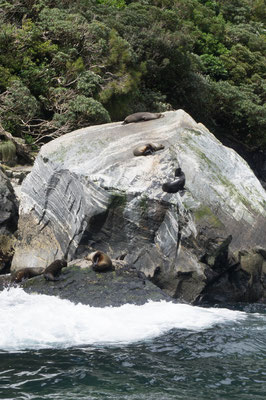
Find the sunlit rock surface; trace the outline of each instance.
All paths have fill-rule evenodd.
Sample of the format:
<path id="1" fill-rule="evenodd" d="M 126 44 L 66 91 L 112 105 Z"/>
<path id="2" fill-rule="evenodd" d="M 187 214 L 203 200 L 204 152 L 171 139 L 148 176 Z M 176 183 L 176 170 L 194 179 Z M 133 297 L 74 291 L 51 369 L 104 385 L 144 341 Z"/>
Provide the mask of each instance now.
<path id="1" fill-rule="evenodd" d="M 219 279 L 227 269 L 233 270 L 238 261 L 231 253 L 257 246 L 265 247 L 266 229 L 266 193 L 248 165 L 235 151 L 224 146 L 201 124 L 196 122 L 182 110 L 164 113 L 164 118 L 139 123 L 124 125 L 120 122 L 89 127 L 72 132 L 43 146 L 32 171 L 23 182 L 21 194 L 19 229 L 19 239 L 12 265 L 13 270 L 25 267 L 45 266 L 66 254 L 69 260 L 85 255 L 92 249 L 99 249 L 106 252 L 113 258 L 121 258 L 142 271 L 171 296 L 191 302 L 196 301 L 208 286 Z M 183 193 L 169 194 L 162 191 L 162 184 L 174 179 L 174 170 L 180 166 L 186 175 L 186 189 Z M 132 153 L 135 147 L 149 142 L 163 144 L 165 149 L 148 156 L 136 157 Z"/>

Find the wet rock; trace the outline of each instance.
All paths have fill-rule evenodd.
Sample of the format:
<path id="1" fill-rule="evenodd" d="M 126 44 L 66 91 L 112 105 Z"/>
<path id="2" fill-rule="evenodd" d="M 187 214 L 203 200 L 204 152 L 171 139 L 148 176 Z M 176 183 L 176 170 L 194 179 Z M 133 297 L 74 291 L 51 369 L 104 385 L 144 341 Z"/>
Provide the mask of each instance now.
<path id="1" fill-rule="evenodd" d="M 120 306 L 127 303 L 141 305 L 150 300 L 155 301 L 159 301 L 164 300 L 169 301 L 173 300 L 157 287 L 144 277 L 139 277 L 137 269 L 126 267 L 116 270 L 103 273 L 98 273 L 89 267 L 81 267 L 73 265 L 63 269 L 58 281 L 46 281 L 43 276 L 38 276 L 24 281 L 19 284 L 27 293 L 58 296 L 63 299 L 67 299 L 75 303 L 80 303 L 96 307 L 116 306 Z M 5 278 L 5 286 L 8 285 Z M 0 280 L 0 289 L 1 287 L 1 278 Z M 80 259 L 77 263 L 79 265 Z"/>
<path id="2" fill-rule="evenodd" d="M 204 290 L 201 297 L 201 301 L 205 301 L 214 303 L 239 302 L 266 302 L 266 249 L 259 247 L 249 250 L 244 250 L 237 252 L 234 256 L 234 263 L 220 275 L 215 278 Z"/>

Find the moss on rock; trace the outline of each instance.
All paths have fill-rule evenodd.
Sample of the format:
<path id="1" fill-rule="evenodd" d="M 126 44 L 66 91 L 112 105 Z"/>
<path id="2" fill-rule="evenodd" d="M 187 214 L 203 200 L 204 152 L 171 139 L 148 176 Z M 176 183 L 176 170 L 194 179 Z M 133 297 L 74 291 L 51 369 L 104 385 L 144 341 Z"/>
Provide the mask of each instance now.
<path id="1" fill-rule="evenodd" d="M 223 228 L 224 226 L 217 216 L 215 215 L 209 207 L 205 205 L 201 205 L 199 208 L 194 211 L 194 215 L 195 217 L 196 223 L 200 223 L 203 220 L 209 224 L 207 225 L 210 225 L 216 228 Z"/>

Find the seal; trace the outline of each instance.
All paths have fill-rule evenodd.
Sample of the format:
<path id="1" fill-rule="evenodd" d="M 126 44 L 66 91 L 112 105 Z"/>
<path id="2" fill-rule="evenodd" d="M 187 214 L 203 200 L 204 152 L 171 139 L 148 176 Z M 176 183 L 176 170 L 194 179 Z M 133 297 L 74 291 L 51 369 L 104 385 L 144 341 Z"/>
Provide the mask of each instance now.
<path id="1" fill-rule="evenodd" d="M 43 274 L 45 279 L 49 281 L 54 281 L 58 280 L 61 273 L 62 268 L 67 267 L 67 261 L 64 259 L 60 259 L 62 260 L 56 260 L 53 262 L 45 269 Z"/>
<path id="2" fill-rule="evenodd" d="M 178 177 L 178 179 L 172 182 L 167 182 L 162 185 L 162 189 L 164 192 L 171 193 L 176 193 L 179 191 L 183 190 L 185 185 L 185 175 L 181 168 L 177 168 L 175 171 L 175 177 Z"/>
<path id="3" fill-rule="evenodd" d="M 112 262 L 110 258 L 107 254 L 99 250 L 89 254 L 86 258 L 91 261 L 92 261 L 92 267 L 94 271 L 102 272 L 104 271 L 111 270 L 112 268 Z"/>
<path id="4" fill-rule="evenodd" d="M 123 124 L 134 123 L 147 121 L 156 119 L 164 117 L 165 116 L 161 113 L 140 112 L 139 112 L 137 113 L 133 113 L 126 117 L 122 123 Z"/>
<path id="5" fill-rule="evenodd" d="M 136 156 L 144 156 L 153 154 L 156 151 L 161 150 L 165 148 L 165 146 L 161 144 L 149 143 L 147 144 L 138 146 L 133 150 L 133 154 Z"/>
<path id="6" fill-rule="evenodd" d="M 185 175 L 181 168 L 179 167 L 180 168 L 176 168 L 175 173 L 175 177 L 181 177 L 185 179 Z"/>
<path id="7" fill-rule="evenodd" d="M 11 282 L 19 283 L 20 282 L 23 280 L 32 278 L 33 277 L 40 275 L 44 272 L 44 268 L 40 267 L 35 267 L 37 268 L 24 268 L 17 271 L 12 274 L 11 275 Z"/>

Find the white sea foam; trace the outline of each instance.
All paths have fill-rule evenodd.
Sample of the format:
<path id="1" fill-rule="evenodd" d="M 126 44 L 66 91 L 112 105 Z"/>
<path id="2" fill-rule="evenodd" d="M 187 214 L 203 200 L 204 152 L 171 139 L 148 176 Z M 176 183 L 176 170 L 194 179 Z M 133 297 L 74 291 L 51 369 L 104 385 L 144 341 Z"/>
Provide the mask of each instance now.
<path id="1" fill-rule="evenodd" d="M 209 328 L 215 324 L 240 321 L 246 317 L 245 313 L 226 309 L 210 308 L 204 308 L 162 301 L 158 302 L 149 302 L 142 306 L 128 304 L 118 307 L 96 308 L 80 304 L 76 305 L 67 300 L 63 300 L 52 296 L 27 294 L 20 288 L 11 288 L 0 293 L 0 349 L 8 351 L 16 351 L 26 349 L 35 349 L 67 347 L 81 345 L 110 345 L 135 342 L 156 337 L 174 328 L 178 329 L 199 330 Z"/>

